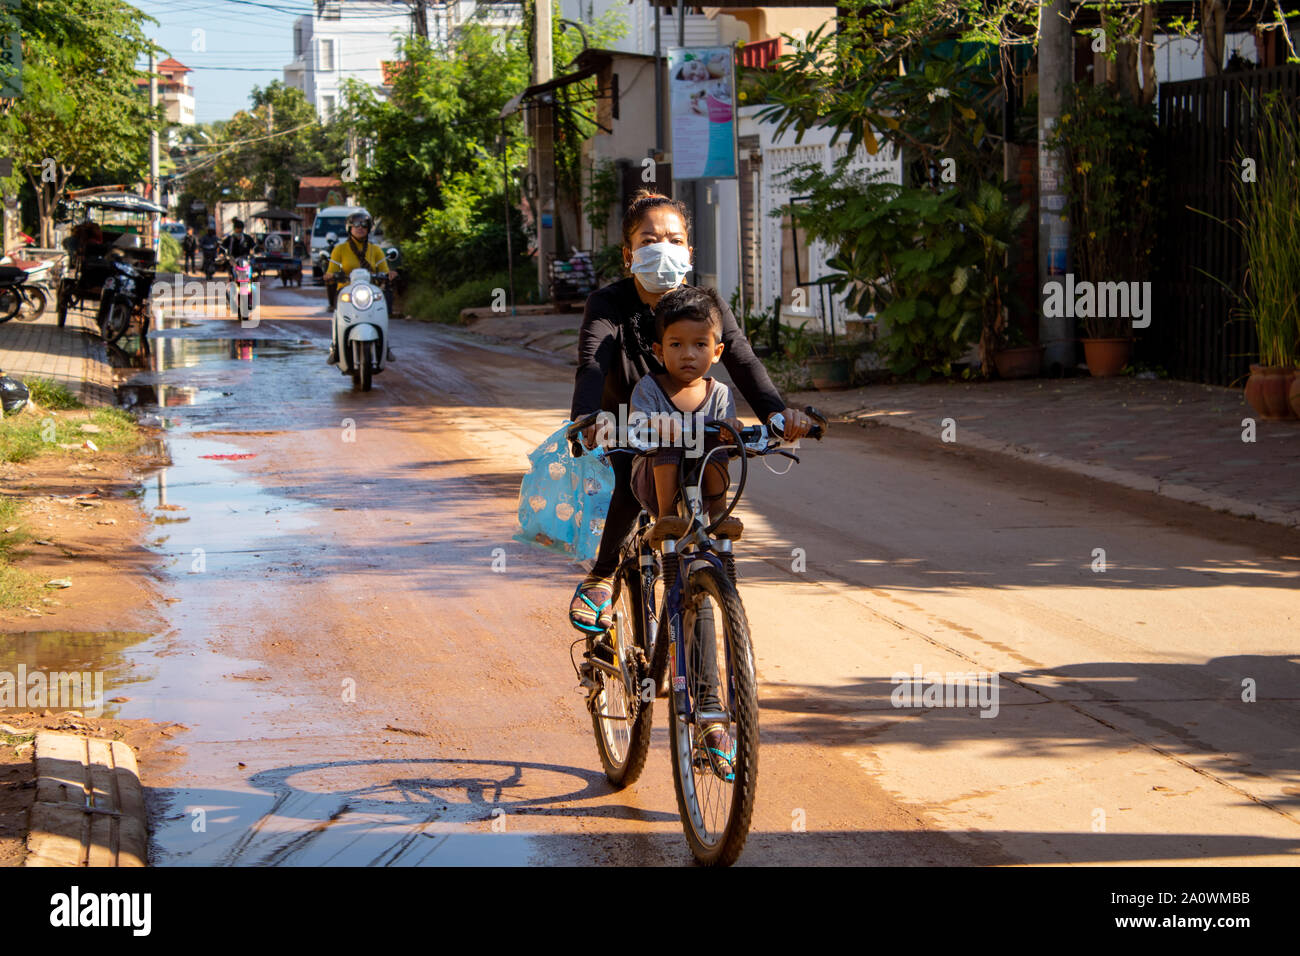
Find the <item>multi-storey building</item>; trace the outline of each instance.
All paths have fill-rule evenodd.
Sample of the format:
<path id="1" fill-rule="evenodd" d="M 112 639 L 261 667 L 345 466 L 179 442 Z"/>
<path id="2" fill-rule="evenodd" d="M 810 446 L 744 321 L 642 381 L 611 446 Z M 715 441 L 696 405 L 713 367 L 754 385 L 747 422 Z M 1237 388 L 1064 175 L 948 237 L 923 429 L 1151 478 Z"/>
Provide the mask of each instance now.
<path id="1" fill-rule="evenodd" d="M 400 43 L 415 31 L 414 4 L 405 0 L 318 0 L 312 13 L 296 19 L 293 29 L 293 60 L 283 68 L 285 85 L 300 89 L 323 117 L 329 117 L 339 105 L 344 81 L 352 78 L 383 90 L 400 59 Z M 473 0 L 429 0 L 424 6 L 428 36 L 436 46 L 453 43 L 457 29 L 470 20 L 503 30 L 522 24 L 522 4 L 516 0 L 504 2 L 477 2 Z"/>

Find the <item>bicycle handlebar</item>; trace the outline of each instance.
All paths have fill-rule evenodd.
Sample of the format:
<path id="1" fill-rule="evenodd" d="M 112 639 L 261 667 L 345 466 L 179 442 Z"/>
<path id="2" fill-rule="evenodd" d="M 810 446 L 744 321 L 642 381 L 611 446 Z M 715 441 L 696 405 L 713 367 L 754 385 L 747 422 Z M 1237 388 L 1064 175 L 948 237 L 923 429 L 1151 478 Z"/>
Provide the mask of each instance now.
<path id="1" fill-rule="evenodd" d="M 784 417 L 780 412 L 770 417 L 768 423 L 741 428 L 739 438 L 749 457 L 780 452 L 783 445 L 791 444 L 784 439 Z M 594 412 L 577 419 L 566 431 L 566 439 L 570 442 L 573 457 L 580 457 L 586 450 L 581 440 L 581 433 L 599 421 L 601 412 Z M 659 447 L 656 443 L 639 441 L 630 434 L 624 437 L 628 447 L 617 446 L 603 449 L 602 453 L 616 452 L 639 453 L 654 451 Z M 828 419 L 811 405 L 803 410 L 815 422 L 808 435 L 818 441 L 823 438 L 828 427 Z M 723 428 L 732 431 L 729 426 L 717 421 L 705 423 L 706 431 L 720 432 Z"/>

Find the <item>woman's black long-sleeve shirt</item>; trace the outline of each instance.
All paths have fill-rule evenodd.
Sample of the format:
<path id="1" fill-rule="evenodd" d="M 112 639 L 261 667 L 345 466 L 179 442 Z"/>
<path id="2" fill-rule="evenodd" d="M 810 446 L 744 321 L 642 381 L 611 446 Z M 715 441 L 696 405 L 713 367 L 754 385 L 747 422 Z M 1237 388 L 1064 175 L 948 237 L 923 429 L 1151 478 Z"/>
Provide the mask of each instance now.
<path id="1" fill-rule="evenodd" d="M 653 356 L 654 324 L 652 308 L 642 301 L 636 291 L 634 278 L 626 278 L 589 295 L 578 341 L 579 365 L 576 373 L 571 421 L 598 410 L 617 412 L 619 405 L 627 403 L 637 382 L 647 374 L 665 372 L 663 365 Z M 737 388 L 762 422 L 786 405 L 729 309 L 724 303 L 722 341 L 724 349 L 721 361 Z"/>

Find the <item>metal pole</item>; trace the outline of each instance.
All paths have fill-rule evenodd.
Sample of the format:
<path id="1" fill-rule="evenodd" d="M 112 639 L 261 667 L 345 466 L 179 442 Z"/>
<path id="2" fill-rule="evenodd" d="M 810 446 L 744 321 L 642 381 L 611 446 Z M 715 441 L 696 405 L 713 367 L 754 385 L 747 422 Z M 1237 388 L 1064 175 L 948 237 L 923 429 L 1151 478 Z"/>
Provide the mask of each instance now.
<path id="1" fill-rule="evenodd" d="M 732 93 L 733 156 L 735 165 L 736 203 L 738 301 L 741 313 L 738 320 L 744 330 L 745 297 L 743 269 L 744 263 L 743 240 L 743 225 L 741 211 L 741 176 L 738 140 L 739 114 L 739 102 L 736 96 L 736 59 L 737 47 L 733 41 L 731 48 L 730 80 Z"/>
<path id="2" fill-rule="evenodd" d="M 507 151 L 508 140 L 506 129 L 506 121 L 501 119 L 501 155 L 503 170 L 503 188 L 505 208 L 505 222 L 509 284 L 509 297 L 512 315 L 516 314 L 514 293 L 513 272 L 513 257 L 510 221 L 510 199 Z"/>
<path id="3" fill-rule="evenodd" d="M 678 0 L 677 5 L 678 27 L 678 47 L 685 47 L 685 7 L 684 0 Z"/>
<path id="4" fill-rule="evenodd" d="M 554 109 L 555 95 L 553 91 L 545 101 L 535 100 L 533 109 L 536 170 L 538 182 L 538 288 L 544 296 L 549 288 L 549 257 L 556 249 L 556 218 L 554 160 Z M 536 67 L 535 84 L 543 84 L 553 79 L 551 0 L 535 0 L 535 53 Z"/>
<path id="5" fill-rule="evenodd" d="M 150 134 L 150 197 L 155 203 L 159 203 L 159 168 L 160 164 L 158 132 L 154 121 Z M 149 56 L 149 99 L 151 115 L 158 105 L 158 92 L 155 55 L 151 49 Z M 151 215 L 151 244 L 156 260 L 160 250 L 159 214 L 155 213 Z"/>

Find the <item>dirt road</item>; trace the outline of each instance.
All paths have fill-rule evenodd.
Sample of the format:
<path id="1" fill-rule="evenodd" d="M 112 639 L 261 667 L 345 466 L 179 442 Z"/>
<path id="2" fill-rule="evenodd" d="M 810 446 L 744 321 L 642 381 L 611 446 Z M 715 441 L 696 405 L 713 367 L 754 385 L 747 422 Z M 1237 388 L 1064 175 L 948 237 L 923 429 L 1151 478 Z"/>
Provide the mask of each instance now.
<path id="1" fill-rule="evenodd" d="M 552 358 L 485 344 L 455 330 L 401 321 L 393 330 L 397 359 L 363 395 L 323 361 L 328 332 L 321 291 L 266 286 L 266 316 L 254 331 L 203 320 L 161 332 L 158 369 L 137 374 L 130 392 L 171 419 L 171 466 L 149 482 L 144 507 L 170 518 L 150 544 L 165 558 L 168 631 L 127 651 L 136 674 L 117 715 L 183 722 L 188 758 L 176 772 L 151 780 L 157 864 L 688 863 L 673 796 L 662 717 L 649 767 L 636 787 L 616 794 L 605 784 L 568 654 L 574 633 L 564 619 L 576 569 L 559 558 L 512 541 L 516 496 L 527 453 L 565 417 L 573 370 Z M 743 864 L 1289 863 L 1300 848 L 1300 672 L 1295 657 L 1300 549 L 1295 535 L 960 452 L 895 432 L 843 427 L 784 478 L 755 470 L 742 512 L 747 528 L 738 564 L 759 662 L 762 741 L 758 799 Z M 933 707 L 921 688 L 966 672 L 984 676 L 985 707 Z M 915 707 L 895 707 L 907 682 L 916 679 Z"/>

